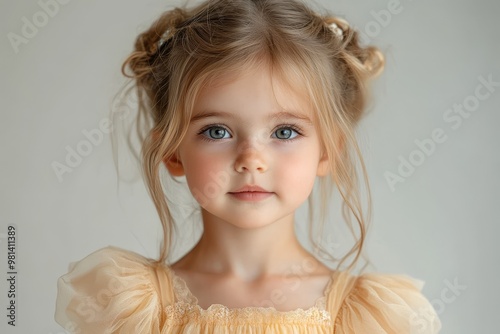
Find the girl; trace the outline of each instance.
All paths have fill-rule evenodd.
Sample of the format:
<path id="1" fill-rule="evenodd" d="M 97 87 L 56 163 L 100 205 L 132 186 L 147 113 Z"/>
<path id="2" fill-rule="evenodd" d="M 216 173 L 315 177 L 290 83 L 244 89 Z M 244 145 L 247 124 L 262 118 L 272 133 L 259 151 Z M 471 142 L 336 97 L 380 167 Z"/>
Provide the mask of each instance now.
<path id="1" fill-rule="evenodd" d="M 441 324 L 431 305 L 421 293 L 421 283 L 404 275 L 368 274 L 353 275 L 352 270 L 361 255 L 367 222 L 360 204 L 353 152 L 358 156 L 366 174 L 354 135 L 354 127 L 361 118 L 367 100 L 366 83 L 383 69 L 384 58 L 375 47 L 360 47 L 357 33 L 342 19 L 314 12 L 303 3 L 289 0 L 209 0 L 191 9 L 176 9 L 166 12 L 146 31 L 137 38 L 134 51 L 124 63 L 123 73 L 135 79 L 141 115 L 152 122 L 142 146 L 143 169 L 147 185 L 163 225 L 163 240 L 159 259 L 153 260 L 127 250 L 108 246 L 71 265 L 69 271 L 59 279 L 55 320 L 71 332 L 82 333 L 437 333 Z M 336 185 L 343 199 L 346 222 L 354 232 L 349 213 L 357 219 L 358 241 L 332 270 L 298 243 L 294 230 L 294 212 L 307 198 L 312 205 L 312 191 L 316 179 L 321 182 L 321 218 L 309 220 L 321 227 L 330 190 Z M 197 244 L 176 263 L 167 262 L 176 222 L 172 213 L 172 202 L 165 198 L 159 172 L 163 165 L 174 179 L 185 177 L 189 190 L 200 206 L 204 232 Z M 351 257 L 351 264 L 343 265 Z"/>

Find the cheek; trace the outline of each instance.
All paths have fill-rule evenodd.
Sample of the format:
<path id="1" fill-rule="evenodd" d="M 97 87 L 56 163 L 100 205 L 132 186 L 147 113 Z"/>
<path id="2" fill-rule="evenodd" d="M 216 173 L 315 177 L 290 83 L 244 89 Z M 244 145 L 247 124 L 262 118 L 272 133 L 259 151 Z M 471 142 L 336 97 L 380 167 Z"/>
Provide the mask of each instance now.
<path id="1" fill-rule="evenodd" d="M 287 154 L 281 157 L 277 157 L 282 161 L 279 164 L 280 167 L 276 177 L 282 180 L 281 184 L 292 187 L 308 194 L 312 188 L 316 177 L 318 157 L 316 155 L 313 149 L 309 150 L 303 151 L 297 151 L 292 154 Z"/>
<path id="2" fill-rule="evenodd" d="M 225 157 L 219 155 L 209 154 L 200 154 L 199 152 L 195 154 L 188 153 L 184 155 L 183 160 L 184 168 L 187 182 L 192 192 L 198 191 L 205 192 L 209 190 L 212 192 L 225 187 L 228 179 L 225 175 L 229 175 L 226 170 L 228 164 Z"/>

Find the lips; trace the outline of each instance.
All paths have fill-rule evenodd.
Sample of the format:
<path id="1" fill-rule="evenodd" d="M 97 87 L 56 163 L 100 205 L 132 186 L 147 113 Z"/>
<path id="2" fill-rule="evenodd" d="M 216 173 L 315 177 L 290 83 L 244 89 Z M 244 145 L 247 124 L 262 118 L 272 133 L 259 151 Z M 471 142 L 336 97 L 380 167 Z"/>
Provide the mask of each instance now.
<path id="1" fill-rule="evenodd" d="M 241 188 L 229 193 L 234 193 L 251 192 L 255 192 L 268 193 L 270 192 L 256 185 L 245 185 L 245 186 Z"/>
<path id="2" fill-rule="evenodd" d="M 270 197 L 273 193 L 266 190 L 261 187 L 254 185 L 247 185 L 233 192 L 228 192 L 231 196 L 239 200 L 246 201 L 259 201 Z"/>

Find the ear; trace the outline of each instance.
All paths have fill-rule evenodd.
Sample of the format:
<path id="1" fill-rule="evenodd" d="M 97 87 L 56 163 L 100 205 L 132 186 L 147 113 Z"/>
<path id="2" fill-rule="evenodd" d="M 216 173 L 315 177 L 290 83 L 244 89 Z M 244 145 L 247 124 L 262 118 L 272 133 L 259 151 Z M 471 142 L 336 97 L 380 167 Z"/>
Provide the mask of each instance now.
<path id="1" fill-rule="evenodd" d="M 182 176 L 185 174 L 183 165 L 177 154 L 174 154 L 171 158 L 166 158 L 163 160 L 167 169 L 172 176 Z"/>
<path id="2" fill-rule="evenodd" d="M 323 148 L 322 150 L 322 154 L 319 161 L 317 171 L 317 176 L 327 176 L 330 171 L 330 161 L 327 154 Z M 340 136 L 337 136 L 336 144 L 338 149 L 338 152 L 342 152 L 345 146 L 345 143 L 344 136 L 338 135 Z"/>
<path id="3" fill-rule="evenodd" d="M 184 174 L 184 169 L 181 161 L 178 156 L 178 154 L 175 154 L 169 158 L 162 159 L 167 169 L 172 176 L 183 176 Z M 160 136 L 159 132 L 157 131 L 153 131 L 152 136 L 154 140 L 159 140 Z"/>
<path id="4" fill-rule="evenodd" d="M 317 171 L 317 176 L 325 176 L 329 173 L 330 167 L 329 169 L 330 163 L 328 157 L 328 156 L 325 151 L 325 153 L 323 153 L 319 161 Z"/>

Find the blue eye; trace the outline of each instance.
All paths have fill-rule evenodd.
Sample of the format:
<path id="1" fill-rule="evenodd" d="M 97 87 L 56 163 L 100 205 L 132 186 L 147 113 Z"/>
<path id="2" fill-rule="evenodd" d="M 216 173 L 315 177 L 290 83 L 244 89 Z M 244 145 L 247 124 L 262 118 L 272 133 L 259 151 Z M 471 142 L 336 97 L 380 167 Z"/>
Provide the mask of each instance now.
<path id="1" fill-rule="evenodd" d="M 211 125 L 204 128 L 198 132 L 198 135 L 201 135 L 203 140 L 211 141 L 232 138 L 232 137 L 228 130 L 224 126 L 220 125 Z M 292 125 L 281 125 L 281 127 L 276 128 L 271 137 L 279 139 L 285 141 L 291 141 L 300 135 L 302 135 L 300 130 L 296 126 Z"/>
<path id="2" fill-rule="evenodd" d="M 230 138 L 228 131 L 224 128 L 220 126 L 213 126 L 201 131 L 200 133 L 206 136 L 211 139 L 221 139 Z"/>
<path id="3" fill-rule="evenodd" d="M 277 129 L 274 133 L 276 138 L 280 139 L 289 140 L 294 138 L 299 135 L 299 133 L 291 127 L 284 127 Z"/>

